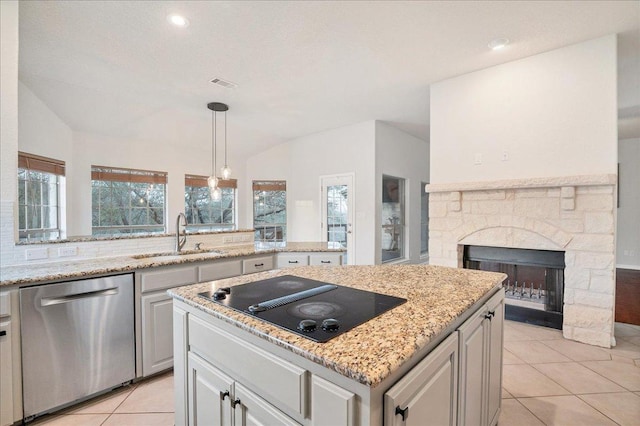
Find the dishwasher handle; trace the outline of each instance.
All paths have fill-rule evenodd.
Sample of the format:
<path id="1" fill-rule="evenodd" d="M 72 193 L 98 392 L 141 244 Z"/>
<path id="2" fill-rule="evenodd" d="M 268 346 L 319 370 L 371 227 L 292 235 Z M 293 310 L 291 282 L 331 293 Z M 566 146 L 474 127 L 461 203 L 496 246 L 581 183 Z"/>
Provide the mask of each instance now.
<path id="1" fill-rule="evenodd" d="M 116 287 L 106 289 L 86 292 L 63 296 L 59 297 L 43 298 L 41 300 L 41 305 L 42 307 L 54 305 L 71 302 L 76 300 L 97 297 L 105 296 L 114 295 L 118 294 L 118 288 Z"/>

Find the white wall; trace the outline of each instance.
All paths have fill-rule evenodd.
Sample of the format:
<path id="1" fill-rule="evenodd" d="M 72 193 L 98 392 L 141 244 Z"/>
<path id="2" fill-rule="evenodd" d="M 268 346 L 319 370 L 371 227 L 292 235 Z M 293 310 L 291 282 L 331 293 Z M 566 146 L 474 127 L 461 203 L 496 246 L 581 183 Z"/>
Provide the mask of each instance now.
<path id="1" fill-rule="evenodd" d="M 620 165 L 619 176 L 619 207 L 617 213 L 617 231 L 616 256 L 617 266 L 621 268 L 640 269 L 640 138 L 620 140 L 618 146 L 618 156 Z"/>
<path id="2" fill-rule="evenodd" d="M 382 205 L 382 175 L 388 175 L 405 179 L 405 258 L 412 263 L 420 263 L 420 223 L 421 195 L 424 190 L 421 182 L 428 182 L 429 174 L 429 144 L 382 122 L 376 122 L 376 190 L 375 200 L 376 206 Z M 381 262 L 381 210 L 376 208 L 376 264 Z"/>
<path id="3" fill-rule="evenodd" d="M 18 112 L 18 1 L 0 1 L 0 134 L 0 265 L 5 266 L 5 253 L 12 252 L 17 234 L 14 219 L 16 208 L 17 188 Z"/>
<path id="4" fill-rule="evenodd" d="M 616 35 L 611 35 L 442 81 L 431 86 L 431 183 L 449 183 L 539 177 L 616 173 L 617 154 Z M 482 165 L 473 165 L 476 154 L 482 155 Z M 508 153 L 508 161 L 501 161 L 503 151 Z"/>
<path id="5" fill-rule="evenodd" d="M 253 202 L 250 190 L 252 180 L 287 180 L 287 232 L 289 241 L 322 241 L 320 225 L 321 212 L 320 199 L 320 176 L 349 173 L 355 173 L 354 191 L 355 195 L 355 263 L 360 264 L 373 264 L 375 260 L 375 154 L 375 121 L 369 121 L 310 135 L 284 143 L 247 159 L 244 183 L 247 190 L 242 208 L 246 211 L 246 227 L 252 227 L 252 208 Z"/>

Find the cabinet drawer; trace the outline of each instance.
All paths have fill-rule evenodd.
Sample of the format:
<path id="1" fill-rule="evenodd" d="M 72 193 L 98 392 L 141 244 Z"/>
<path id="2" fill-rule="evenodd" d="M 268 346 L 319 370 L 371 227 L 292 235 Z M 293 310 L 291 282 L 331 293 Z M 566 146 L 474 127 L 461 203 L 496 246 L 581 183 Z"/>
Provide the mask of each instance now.
<path id="1" fill-rule="evenodd" d="M 301 266 L 305 266 L 309 265 L 309 258 L 308 254 L 277 254 L 277 268 L 287 268 Z"/>
<path id="2" fill-rule="evenodd" d="M 243 274 L 247 274 L 264 271 L 268 270 L 273 269 L 273 256 L 264 256 L 262 257 L 257 257 L 245 260 L 242 261 L 243 265 Z"/>
<path id="3" fill-rule="evenodd" d="M 227 374 L 233 377 L 274 405 L 295 413 L 305 416 L 308 384 L 308 375 L 306 371 L 228 333 L 222 330 L 217 329 L 198 318 L 190 314 L 188 332 L 190 350 L 198 354 Z"/>
<path id="4" fill-rule="evenodd" d="M 315 254 L 311 254 L 309 258 L 309 264 L 313 266 L 332 265 L 341 265 L 342 255 L 341 253 L 317 253 Z"/>
<path id="5" fill-rule="evenodd" d="M 198 281 L 201 282 L 216 280 L 242 275 L 242 264 L 240 260 L 231 260 L 227 261 L 217 261 L 210 264 L 199 266 L 199 277 Z"/>
<path id="6" fill-rule="evenodd" d="M 183 285 L 193 284 L 197 282 L 197 267 L 194 265 L 190 266 L 178 267 L 173 267 L 165 269 L 161 269 L 151 272 L 144 272 L 140 273 L 141 279 L 141 289 L 142 293 L 166 289 Z"/>

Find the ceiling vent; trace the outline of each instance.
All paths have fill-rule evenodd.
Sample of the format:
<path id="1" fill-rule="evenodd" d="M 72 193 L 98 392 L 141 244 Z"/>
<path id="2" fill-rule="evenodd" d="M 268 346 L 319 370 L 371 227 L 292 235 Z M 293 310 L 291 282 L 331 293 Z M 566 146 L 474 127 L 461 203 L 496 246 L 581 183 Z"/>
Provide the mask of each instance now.
<path id="1" fill-rule="evenodd" d="M 215 78 L 211 80 L 211 83 L 213 83 L 228 89 L 233 89 L 238 87 L 238 85 L 232 82 L 228 81 L 219 78 Z"/>

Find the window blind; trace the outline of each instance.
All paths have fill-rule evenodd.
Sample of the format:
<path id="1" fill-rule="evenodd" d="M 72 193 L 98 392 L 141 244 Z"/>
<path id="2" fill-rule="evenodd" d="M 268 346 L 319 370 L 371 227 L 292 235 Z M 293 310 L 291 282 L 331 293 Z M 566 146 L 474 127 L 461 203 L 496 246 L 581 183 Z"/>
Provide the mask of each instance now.
<path id="1" fill-rule="evenodd" d="M 53 159 L 23 152 L 18 152 L 18 167 L 24 169 L 48 173 L 61 176 L 65 176 L 65 162 L 60 160 Z"/>
<path id="2" fill-rule="evenodd" d="M 185 186 L 200 187 L 207 187 L 208 185 L 207 181 L 208 177 L 206 176 L 195 175 L 191 175 L 187 174 L 185 177 Z M 218 184 L 219 188 L 230 188 L 237 189 L 237 179 L 229 179 L 225 180 L 219 179 Z"/>
<path id="3" fill-rule="evenodd" d="M 91 172 L 91 176 L 92 180 L 123 182 L 145 183 L 152 184 L 167 184 L 167 173 L 165 172 L 143 170 L 98 166 L 92 165 Z"/>

